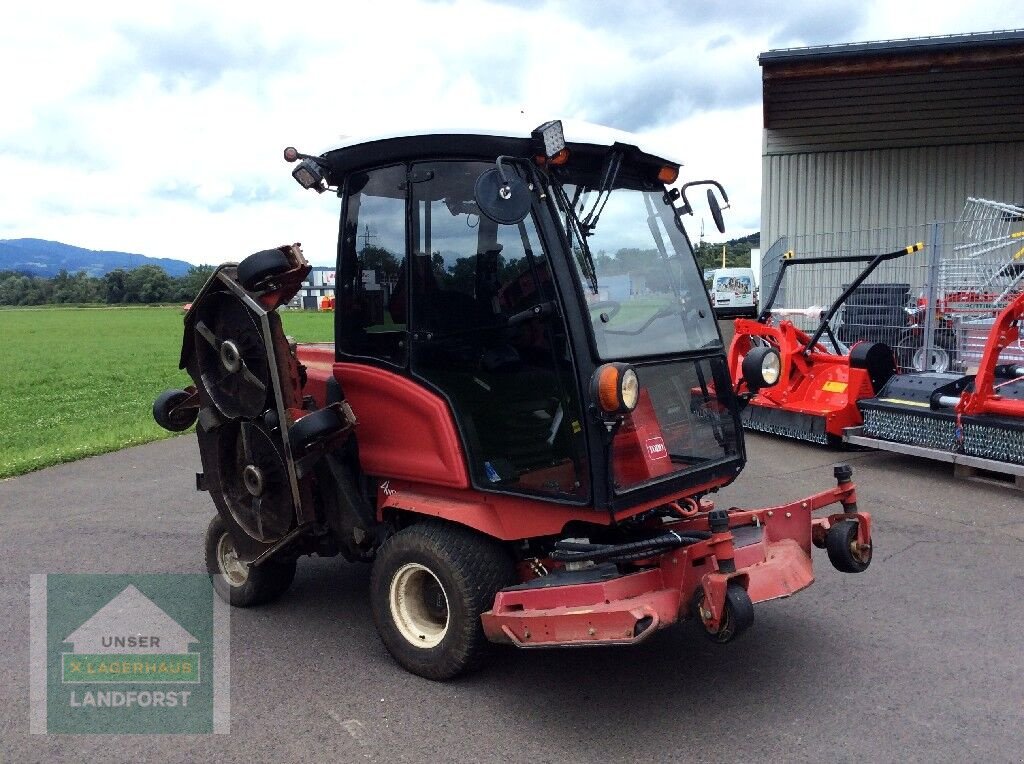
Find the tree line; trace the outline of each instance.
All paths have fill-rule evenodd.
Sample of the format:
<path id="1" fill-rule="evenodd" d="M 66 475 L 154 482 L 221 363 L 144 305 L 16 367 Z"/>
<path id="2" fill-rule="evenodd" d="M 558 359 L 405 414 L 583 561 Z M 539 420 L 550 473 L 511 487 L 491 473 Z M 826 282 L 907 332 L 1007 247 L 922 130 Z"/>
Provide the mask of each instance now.
<path id="1" fill-rule="evenodd" d="M 49 304 L 139 304 L 191 302 L 216 268 L 211 265 L 192 266 L 183 277 L 170 277 L 160 266 L 144 265 L 130 270 L 116 269 L 101 277 L 90 276 L 84 271 L 73 273 L 61 269 L 55 277 L 47 278 L 10 271 L 0 271 L 0 305 L 15 306 L 29 306 Z"/>
<path id="2" fill-rule="evenodd" d="M 730 240 L 724 243 L 726 254 L 725 261 L 726 267 L 750 267 L 750 248 L 760 246 L 760 233 L 755 233 L 746 237 Z M 694 249 L 698 265 L 701 270 L 713 269 L 722 267 L 722 243 L 716 244 L 700 241 Z"/>

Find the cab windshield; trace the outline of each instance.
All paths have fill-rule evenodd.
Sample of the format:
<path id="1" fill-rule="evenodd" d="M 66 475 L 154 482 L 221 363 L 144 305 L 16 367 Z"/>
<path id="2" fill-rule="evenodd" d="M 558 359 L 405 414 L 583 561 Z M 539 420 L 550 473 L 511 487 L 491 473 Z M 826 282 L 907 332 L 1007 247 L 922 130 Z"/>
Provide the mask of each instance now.
<path id="1" fill-rule="evenodd" d="M 569 203 L 580 220 L 585 222 L 597 203 L 598 223 L 592 227 L 583 226 L 593 268 L 572 225 L 565 225 L 573 243 L 576 273 L 581 282 L 599 354 L 602 360 L 621 359 L 670 354 L 722 346 L 710 305 L 687 238 L 675 226 L 673 209 L 663 200 L 663 188 L 653 192 L 617 185 L 601 200 L 596 185 L 577 178 L 575 183 L 563 181 L 564 197 L 559 200 L 563 208 Z"/>

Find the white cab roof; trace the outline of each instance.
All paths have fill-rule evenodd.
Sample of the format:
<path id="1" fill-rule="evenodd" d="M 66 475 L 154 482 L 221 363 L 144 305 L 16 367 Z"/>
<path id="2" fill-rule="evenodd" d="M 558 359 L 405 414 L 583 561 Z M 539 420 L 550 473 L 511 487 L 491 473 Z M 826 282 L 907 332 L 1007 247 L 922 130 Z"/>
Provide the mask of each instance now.
<path id="1" fill-rule="evenodd" d="M 528 139 L 539 123 L 521 118 L 504 120 L 499 124 L 480 127 L 457 127 L 433 126 L 407 127 L 400 131 L 358 136 L 346 136 L 336 145 L 327 149 L 332 151 L 371 142 L 420 135 L 477 135 Z M 635 134 L 583 121 L 573 120 L 562 120 L 566 143 L 573 143 L 611 146 L 615 142 L 633 145 L 645 153 L 678 164 L 682 163 L 668 152 Z"/>

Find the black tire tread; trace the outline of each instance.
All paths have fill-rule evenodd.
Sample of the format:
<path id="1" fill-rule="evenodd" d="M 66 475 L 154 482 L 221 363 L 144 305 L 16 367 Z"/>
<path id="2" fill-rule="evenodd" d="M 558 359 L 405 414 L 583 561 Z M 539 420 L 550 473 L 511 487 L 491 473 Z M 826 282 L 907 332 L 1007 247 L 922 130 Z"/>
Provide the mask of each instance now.
<path id="1" fill-rule="evenodd" d="M 278 598 L 290 587 L 296 573 L 296 560 L 271 560 L 258 567 L 250 567 L 248 579 L 242 587 L 231 587 L 219 576 L 220 570 L 216 555 L 216 548 L 222 534 L 227 531 L 227 527 L 218 513 L 211 521 L 207 529 L 205 540 L 205 553 L 207 569 L 217 594 L 234 607 L 250 607 L 268 603 Z"/>
<path id="2" fill-rule="evenodd" d="M 497 542 L 463 526 L 436 520 L 425 520 L 407 527 L 388 539 L 378 552 L 371 577 L 371 600 L 374 619 L 385 645 L 398 662 L 410 671 L 434 680 L 445 680 L 480 668 L 489 656 L 491 646 L 484 634 L 479 615 L 492 607 L 496 592 L 513 582 L 514 568 L 511 558 Z M 451 646 L 441 660 L 429 665 L 423 663 L 411 664 L 392 648 L 385 636 L 388 630 L 387 603 L 377 603 L 378 586 L 383 585 L 385 594 L 389 589 L 391 581 L 381 582 L 380 577 L 394 556 L 403 560 L 410 551 L 438 555 L 448 564 L 448 572 L 466 597 L 465 603 L 468 617 L 460 623 L 452 622 L 442 645 L 450 642 Z"/>
<path id="3" fill-rule="evenodd" d="M 298 453 L 302 452 L 310 445 L 342 429 L 343 423 L 335 408 L 324 408 L 307 414 L 294 423 L 289 430 L 289 441 L 293 450 Z"/>
<path id="4" fill-rule="evenodd" d="M 176 401 L 181 402 L 188 398 L 189 394 L 185 390 L 177 389 L 171 389 L 163 392 L 155 399 L 152 409 L 153 418 L 159 426 L 171 432 L 181 432 L 188 429 L 196 420 L 198 413 L 198 408 L 191 416 L 174 420 L 168 414 L 169 409 Z"/>
<path id="5" fill-rule="evenodd" d="M 703 601 L 703 588 L 698 588 L 691 604 L 690 614 L 696 618 L 707 638 L 718 644 L 724 644 L 732 641 L 740 636 L 754 624 L 754 612 L 753 605 L 746 591 L 739 583 L 731 582 L 727 585 L 726 600 L 726 608 L 730 611 L 730 615 L 736 622 L 732 636 L 727 639 L 722 639 L 719 633 L 713 633 L 708 630 L 701 621 L 698 609 Z"/>
<path id="6" fill-rule="evenodd" d="M 856 536 L 857 532 L 857 522 L 853 520 L 843 520 L 830 528 L 825 539 L 825 547 L 831 563 L 838 571 L 846 573 L 856 573 L 863 572 L 870 564 L 870 557 L 867 563 L 860 562 L 853 558 L 849 545 Z"/>
<path id="7" fill-rule="evenodd" d="M 291 265 L 285 253 L 278 249 L 271 249 L 254 253 L 241 261 L 237 268 L 237 279 L 247 289 L 252 290 L 258 287 L 267 277 L 288 271 Z"/>

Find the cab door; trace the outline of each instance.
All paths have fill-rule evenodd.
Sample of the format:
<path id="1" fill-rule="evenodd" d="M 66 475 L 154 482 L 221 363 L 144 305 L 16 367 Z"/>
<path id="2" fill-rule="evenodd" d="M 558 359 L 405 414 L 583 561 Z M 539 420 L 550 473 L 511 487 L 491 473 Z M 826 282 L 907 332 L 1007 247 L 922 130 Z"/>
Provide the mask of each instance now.
<path id="1" fill-rule="evenodd" d="M 531 216 L 518 225 L 499 225 L 480 214 L 474 201 L 474 182 L 492 163 L 451 161 L 414 164 L 410 169 L 410 334 L 412 374 L 445 397 L 453 412 L 464 443 L 471 480 L 480 489 L 546 496 L 583 504 L 589 496 L 582 411 L 566 330 L 559 309 L 547 256 Z"/>

